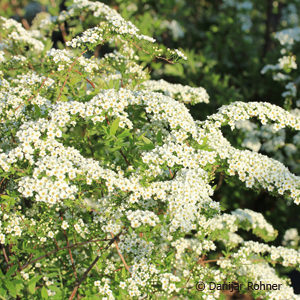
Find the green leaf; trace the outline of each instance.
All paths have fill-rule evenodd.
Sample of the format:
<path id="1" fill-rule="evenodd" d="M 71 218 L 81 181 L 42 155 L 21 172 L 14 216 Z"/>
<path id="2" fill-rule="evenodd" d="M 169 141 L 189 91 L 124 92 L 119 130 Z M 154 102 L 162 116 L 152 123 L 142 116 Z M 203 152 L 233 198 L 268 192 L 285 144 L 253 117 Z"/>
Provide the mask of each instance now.
<path id="1" fill-rule="evenodd" d="M 122 139 L 126 137 L 131 135 L 131 134 L 130 130 L 127 129 L 125 130 L 120 134 L 118 135 L 118 139 Z"/>
<path id="2" fill-rule="evenodd" d="M 163 131 L 159 130 L 156 136 L 157 143 L 160 145 L 162 145 L 163 141 L 162 140 L 162 132 Z"/>
<path id="3" fill-rule="evenodd" d="M 14 297 L 18 296 L 17 295 L 17 292 L 14 285 L 12 281 L 6 281 L 5 283 L 5 287 L 6 286 L 8 290 L 10 295 Z"/>
<path id="4" fill-rule="evenodd" d="M 122 278 L 126 278 L 126 269 L 124 268 L 122 268 L 121 274 Z"/>
<path id="5" fill-rule="evenodd" d="M 2 288 L 0 288 L 0 299 L 5 299 L 3 300 L 8 299 L 6 297 L 7 295 L 6 290 Z"/>
<path id="6" fill-rule="evenodd" d="M 34 294 L 35 292 L 36 283 L 34 282 L 28 285 L 28 289 L 29 293 Z"/>
<path id="7" fill-rule="evenodd" d="M 147 144 L 152 144 L 152 141 L 143 135 L 142 134 L 141 139 Z"/>
<path id="8" fill-rule="evenodd" d="M 1 195 L 1 198 L 5 200 L 9 200 L 13 199 L 13 198 L 7 195 Z"/>
<path id="9" fill-rule="evenodd" d="M 40 276 L 37 276 L 31 279 L 28 284 L 28 289 L 31 294 L 34 294 L 35 292 L 36 283 L 42 278 L 42 275 L 38 275 Z"/>
<path id="10" fill-rule="evenodd" d="M 110 130 L 110 135 L 115 135 L 116 132 L 119 126 L 120 118 L 116 118 L 111 125 Z"/>
<path id="11" fill-rule="evenodd" d="M 7 272 L 5 276 L 8 280 L 9 278 L 12 274 L 14 274 L 18 267 L 19 266 L 15 265 L 11 267 Z"/>
<path id="12" fill-rule="evenodd" d="M 48 299 L 48 296 L 47 289 L 43 286 L 41 290 L 41 295 L 43 299 Z"/>

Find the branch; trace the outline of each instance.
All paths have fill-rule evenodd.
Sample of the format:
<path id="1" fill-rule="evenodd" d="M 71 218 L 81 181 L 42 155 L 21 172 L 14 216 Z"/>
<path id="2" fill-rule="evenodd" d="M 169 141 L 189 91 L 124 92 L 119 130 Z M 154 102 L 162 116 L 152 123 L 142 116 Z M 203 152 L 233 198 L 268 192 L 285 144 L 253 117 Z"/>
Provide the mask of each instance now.
<path id="1" fill-rule="evenodd" d="M 81 278 L 77 283 L 74 288 L 71 295 L 70 294 L 69 300 L 72 300 L 75 296 L 81 284 L 86 278 L 88 274 L 98 261 L 99 260 L 101 256 L 99 254 L 94 260 L 92 263 L 84 273 Z M 103 250 L 107 250 L 116 240 L 122 233 L 122 231 L 119 233 L 114 237 L 110 240 L 108 244 Z"/>
<path id="2" fill-rule="evenodd" d="M 223 182 L 224 178 L 224 173 L 222 173 L 224 172 L 220 173 L 220 175 L 218 183 L 216 187 L 215 191 L 219 190 Z"/>
<path id="3" fill-rule="evenodd" d="M 59 95 L 57 100 L 58 102 L 60 98 L 62 94 L 62 92 L 70 75 L 70 73 L 72 69 L 76 63 L 79 58 L 85 53 L 88 51 L 86 50 L 84 50 L 74 61 L 71 65 L 69 69 L 68 70 L 68 74 L 64 82 L 62 87 L 61 87 Z"/>
<path id="4" fill-rule="evenodd" d="M 66 231 L 67 230 L 63 230 L 63 233 L 65 237 L 68 248 L 68 250 L 72 266 L 75 278 L 77 279 L 77 275 L 76 268 L 73 258 L 72 253 L 71 251 L 69 242 L 68 237 Z M 61 220 L 63 220 L 63 218 L 61 215 Z"/>
<path id="5" fill-rule="evenodd" d="M 149 55 L 151 55 L 151 53 L 150 53 L 146 50 L 142 48 L 132 41 L 129 42 L 132 43 L 135 47 Z M 166 58 L 159 56 L 154 56 L 156 59 L 160 59 L 165 61 L 171 64 L 174 64 L 174 62 Z"/>
<path id="6" fill-rule="evenodd" d="M 2 246 L 2 249 L 5 260 L 8 265 L 9 263 L 9 258 L 8 257 L 4 246 Z"/>
<path id="7" fill-rule="evenodd" d="M 95 87 L 94 83 L 87 78 L 84 79 L 95 89 Z M 83 74 L 80 72 L 76 70 L 73 71 L 75 72 L 82 76 Z"/>
<path id="8" fill-rule="evenodd" d="M 121 252 L 120 251 L 117 241 L 115 239 L 114 243 L 116 247 L 118 253 L 126 269 L 130 274 L 131 272 L 128 265 L 127 264 Z M 111 235 L 113 239 L 114 237 L 113 233 L 112 232 Z"/>
<path id="9" fill-rule="evenodd" d="M 71 244 L 73 245 L 63 247 L 58 249 L 53 250 L 35 259 L 30 261 L 19 268 L 19 272 L 20 271 L 26 268 L 30 265 L 42 259 L 59 251 L 65 250 L 69 248 L 72 248 L 85 245 L 86 244 L 99 241 L 106 241 L 109 239 L 94 239 L 96 240 L 91 240 L 79 243 Z"/>

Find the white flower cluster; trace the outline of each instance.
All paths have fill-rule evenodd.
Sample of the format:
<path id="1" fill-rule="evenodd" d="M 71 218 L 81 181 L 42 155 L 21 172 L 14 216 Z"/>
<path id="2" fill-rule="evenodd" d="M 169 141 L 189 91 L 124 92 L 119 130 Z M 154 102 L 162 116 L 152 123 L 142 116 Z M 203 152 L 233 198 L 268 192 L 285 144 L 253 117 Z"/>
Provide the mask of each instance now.
<path id="1" fill-rule="evenodd" d="M 258 213 L 248 210 L 237 209 L 230 214 L 221 213 L 220 203 L 212 199 L 215 174 L 220 166 L 226 175 L 235 175 L 249 187 L 259 185 L 266 189 L 290 196 L 296 203 L 300 202 L 299 178 L 291 173 L 280 163 L 254 152 L 236 149 L 223 137 L 221 126 L 229 124 L 234 130 L 238 121 L 256 117 L 264 124 L 274 122 L 273 128 L 277 131 L 286 126 L 300 130 L 300 118 L 268 103 L 236 103 L 222 108 L 202 122 L 195 122 L 184 103 L 208 103 L 208 95 L 204 89 L 151 81 L 145 82 L 144 89 L 132 90 L 127 88 L 90 90 L 87 98 L 84 90 L 72 86 L 74 92 L 60 101 L 56 101 L 54 93 L 60 91 L 62 84 L 39 74 L 25 72 L 13 78 L 1 72 L 0 99 L 1 130 L 0 169 L 9 183 L 5 189 L 12 190 L 22 204 L 24 200 L 30 204 L 23 217 L 20 211 L 0 213 L 0 243 L 7 245 L 17 240 L 26 239 L 29 245 L 53 246 L 62 247 L 60 236 L 74 234 L 73 245 L 89 245 L 92 254 L 104 250 L 110 261 L 104 259 L 95 269 L 103 279 L 93 281 L 103 299 L 115 299 L 116 285 L 131 297 L 146 297 L 158 291 L 163 298 L 180 293 L 184 279 L 193 278 L 186 284 L 189 288 L 194 280 L 212 280 L 221 283 L 229 274 L 235 278 L 244 271 L 242 263 L 249 263 L 249 274 L 244 274 L 245 278 L 251 278 L 255 264 L 252 260 L 267 254 L 266 261 L 280 261 L 284 266 L 299 265 L 300 255 L 298 251 L 254 242 L 245 242 L 235 232 L 240 228 L 253 231 L 257 235 L 266 239 L 276 236 L 274 228 Z M 72 51 L 52 49 L 47 52 L 50 59 L 45 60 L 46 67 L 51 62 L 60 70 L 64 70 L 76 59 L 87 73 L 100 69 L 104 60 L 110 60 L 116 65 L 106 73 L 114 77 L 119 66 L 123 64 L 129 68 L 120 72 L 121 78 L 142 75 L 142 69 L 126 60 L 126 50 L 131 60 L 137 61 L 133 49 L 129 49 L 124 48 L 99 60 L 75 57 Z M 67 12 L 59 16 L 58 22 L 85 10 L 92 11 L 95 17 L 102 17 L 118 36 L 128 35 L 146 40 L 131 23 L 124 20 L 113 10 L 101 3 L 82 0 L 77 0 Z M 73 39 L 69 44 L 76 47 L 81 43 L 97 43 L 104 27 L 96 27 Z M 22 277 L 26 280 L 35 273 L 33 268 L 51 269 L 58 259 L 47 257 L 32 267 L 32 273 L 23 272 Z M 231 252 L 229 256 L 214 260 L 206 259 L 219 245 L 214 241 L 222 241 Z M 71 249 L 77 266 L 88 258 L 85 251 Z M 94 142 L 99 142 L 103 155 L 86 155 L 85 148 L 90 148 L 93 153 Z M 203 299 L 213 299 L 220 296 L 220 291 L 203 291 Z M 46 276 L 44 280 L 50 297 L 54 292 L 49 287 L 55 286 L 55 280 Z M 62 257 L 68 267 L 74 263 L 61 252 Z M 110 149 L 115 141 L 122 143 L 123 148 Z M 211 262 L 217 263 L 218 269 L 208 267 Z M 185 57 L 179 50 L 173 50 L 178 56 Z M 84 274 L 84 268 L 77 268 L 78 274 Z M 97 237 L 99 241 L 100 247 L 92 241 Z M 30 104 L 35 104 L 35 110 L 29 110 Z M 67 73 L 67 79 L 72 79 L 72 73 Z M 95 79 L 103 79 L 94 72 Z M 66 87 L 74 85 L 66 80 Z M 117 279 L 120 269 L 122 279 Z M 116 240 L 109 240 L 113 234 Z M 119 284 L 112 282 L 112 276 Z M 34 226 L 36 230 L 28 230 Z"/>
<path id="2" fill-rule="evenodd" d="M 271 70 L 273 75 L 273 80 L 278 81 L 289 81 L 285 85 L 285 90 L 282 94 L 283 99 L 295 98 L 297 94 L 297 88 L 296 90 L 297 83 L 297 79 L 293 80 L 292 74 L 290 74 L 292 70 L 297 69 L 296 57 L 292 54 L 291 50 L 294 43 L 300 41 L 300 27 L 293 27 L 295 28 L 290 28 L 282 30 L 283 31 L 276 32 L 275 37 L 280 43 L 283 48 L 281 49 L 281 53 L 283 56 L 278 59 L 278 63 L 275 65 L 266 65 L 261 71 L 262 75 Z"/>
<path id="3" fill-rule="evenodd" d="M 284 267 L 291 266 L 299 266 L 300 262 L 300 251 L 283 247 L 281 246 L 277 247 L 273 246 L 270 246 L 266 244 L 252 241 L 245 241 L 242 246 L 237 252 L 232 255 L 233 258 L 247 258 L 247 256 L 252 256 L 256 254 L 259 255 L 269 254 L 270 260 L 274 262 L 277 261 L 281 263 Z"/>
<path id="4" fill-rule="evenodd" d="M 210 236 L 213 240 L 219 240 L 223 241 L 226 245 L 230 244 L 235 245 L 244 241 L 240 236 L 235 233 L 240 228 L 247 230 L 247 231 L 252 230 L 253 233 L 267 241 L 272 240 L 277 236 L 277 232 L 265 219 L 262 214 L 253 211 L 248 209 L 237 209 L 229 214 L 224 213 L 220 215 L 217 215 L 200 223 L 204 230 L 207 231 Z M 226 232 L 227 237 L 225 238 L 223 237 Z M 222 234 L 219 232 L 222 231 Z"/>
<path id="5" fill-rule="evenodd" d="M 5 56 L 5 52 L 1 50 L 0 51 L 0 63 L 2 63 L 6 61 Z"/>
<path id="6" fill-rule="evenodd" d="M 266 102 L 252 102 L 246 103 L 238 101 L 231 104 L 223 106 L 219 109 L 217 114 L 209 116 L 208 120 L 214 120 L 216 127 L 221 127 L 222 123 L 227 122 L 230 126 L 232 130 L 235 126 L 236 121 L 249 119 L 255 117 L 259 119 L 263 125 L 267 124 L 268 120 L 270 123 L 271 121 L 276 122 L 274 125 L 274 129 L 278 130 L 285 127 L 290 127 L 296 130 L 300 130 L 300 118 L 277 106 Z"/>
<path id="7" fill-rule="evenodd" d="M 143 239 L 142 238 L 137 236 L 138 235 L 134 232 L 131 234 L 129 234 L 125 236 L 120 236 L 119 248 L 122 253 L 126 253 L 132 255 L 134 260 L 134 261 L 138 263 L 140 261 L 144 258 L 148 258 L 151 255 L 155 248 L 153 242 L 148 242 Z"/>
<path id="8" fill-rule="evenodd" d="M 256 283 L 259 287 L 261 283 L 264 284 L 272 284 L 281 285 L 279 290 L 263 290 L 259 293 L 266 299 L 275 300 L 284 300 L 288 299 L 295 300 L 299 300 L 299 296 L 294 293 L 293 288 L 289 286 L 287 281 L 282 279 L 278 277 L 275 270 L 266 263 L 257 263 L 253 264 L 249 263 L 244 263 L 238 271 L 241 276 L 245 275 L 246 273 L 249 278 L 249 282 L 250 280 L 253 284 Z"/>
<path id="9" fill-rule="evenodd" d="M 63 49 L 63 50 L 51 48 L 48 52 L 47 50 L 47 55 L 53 60 L 56 65 L 58 65 L 58 71 L 60 71 L 64 70 L 69 67 L 75 60 L 84 68 L 85 72 L 90 73 L 99 69 L 99 67 L 97 61 L 93 59 L 88 59 L 82 56 L 75 58 L 74 53 L 69 50 Z"/>
<path id="10" fill-rule="evenodd" d="M 51 102 L 47 99 L 43 97 L 38 94 L 32 98 L 30 103 L 26 104 L 26 101 L 32 97 L 32 88 L 39 86 L 43 83 L 44 85 L 43 89 L 48 89 L 54 84 L 54 80 L 39 75 L 34 72 L 28 72 L 28 74 L 18 75 L 13 79 L 9 82 L 3 79 L 0 85 L 0 120 L 9 120 L 14 121 L 20 117 L 25 115 L 26 113 L 24 106 L 34 104 L 40 105 L 41 110 L 45 111 L 47 107 L 48 109 Z"/>
<path id="11" fill-rule="evenodd" d="M 290 246 L 295 247 L 299 244 L 300 240 L 300 235 L 299 237 L 298 230 L 295 228 L 291 228 L 287 230 L 286 230 L 283 238 L 282 245 L 285 246 Z"/>
<path id="12" fill-rule="evenodd" d="M 183 102 L 187 104 L 209 103 L 209 96 L 204 88 L 200 87 L 196 88 L 179 84 L 173 84 L 166 81 L 162 79 L 157 81 L 153 80 L 144 81 L 142 85 L 145 89 L 152 91 L 160 92 L 160 91 L 166 95 Z"/>
<path id="13" fill-rule="evenodd" d="M 271 124 L 267 124 L 262 126 L 259 126 L 247 120 L 248 121 L 239 121 L 236 127 L 242 131 L 244 135 L 244 139 L 241 145 L 253 151 L 257 152 L 262 151 L 267 153 L 273 158 L 289 166 L 289 167 L 294 173 L 298 173 L 299 169 L 299 165 L 295 161 L 297 154 L 298 148 L 300 148 L 300 133 L 295 134 L 291 143 L 288 142 L 287 137 L 288 137 L 285 129 L 276 130 Z M 291 111 L 292 115 L 297 115 L 297 109 Z"/>
<path id="14" fill-rule="evenodd" d="M 1 217 L 2 217 L 2 222 L 0 219 L 0 244 L 5 244 L 6 236 L 7 235 L 12 236 L 19 237 L 22 235 L 24 223 L 24 219 L 22 217 L 15 213 L 10 214 L 4 213 L 3 213 Z"/>
<path id="15" fill-rule="evenodd" d="M 132 265 L 130 269 L 131 269 L 131 277 L 126 280 L 126 282 L 128 289 L 128 294 L 132 297 L 137 296 L 141 296 L 143 291 L 147 292 L 146 291 L 147 285 L 151 287 L 154 283 L 154 282 L 158 282 L 158 279 L 153 279 L 158 277 L 159 269 L 158 271 L 156 267 L 149 259 L 145 258 L 142 258 L 142 259 Z M 151 282 L 154 281 L 153 283 Z"/>
<path id="16" fill-rule="evenodd" d="M 177 287 L 176 286 L 175 282 L 179 282 L 181 281 L 180 278 L 171 273 L 163 273 L 165 274 L 160 274 L 160 281 L 162 285 L 162 289 L 168 293 L 166 294 L 171 294 L 172 292 L 177 291 L 177 292 L 181 289 Z"/>
<path id="17" fill-rule="evenodd" d="M 175 256 L 176 260 L 176 265 L 180 266 L 184 263 L 183 258 L 184 253 L 187 249 L 192 250 L 195 255 L 199 257 L 204 251 L 206 253 L 217 248 L 213 241 L 207 240 L 200 241 L 197 239 L 191 239 L 181 238 L 171 243 L 172 247 L 176 247 L 176 252 Z"/>
<path id="18" fill-rule="evenodd" d="M 287 69 L 285 68 L 292 69 L 297 69 L 296 57 L 294 56 L 284 56 L 280 58 L 279 58 L 278 62 L 280 70 L 281 69 Z"/>
<path id="19" fill-rule="evenodd" d="M 178 56 L 179 57 L 185 60 L 187 60 L 187 58 L 185 54 L 181 51 L 179 49 L 175 49 L 174 51 Z"/>
<path id="20" fill-rule="evenodd" d="M 295 28 L 290 28 L 282 30 L 278 32 L 276 32 L 275 37 L 280 43 L 281 45 L 286 47 L 289 49 L 290 49 L 292 45 L 296 42 L 300 41 L 300 27 L 293 27 Z"/>
<path id="21" fill-rule="evenodd" d="M 137 210 L 133 211 L 129 210 L 126 214 L 128 219 L 131 223 L 132 228 L 136 228 L 142 225 L 150 224 L 148 225 L 153 226 L 160 222 L 159 219 L 153 212 L 145 210 Z"/>
<path id="22" fill-rule="evenodd" d="M 114 300 L 115 298 L 111 289 L 110 290 L 111 279 L 104 277 L 103 277 L 101 281 L 95 281 L 94 284 L 97 288 L 98 286 L 98 292 L 102 295 L 107 297 L 101 297 L 108 300 Z M 102 285 L 101 283 L 102 280 Z"/>
<path id="23" fill-rule="evenodd" d="M 76 15 L 76 12 L 81 13 L 85 10 L 93 12 L 94 17 L 99 17 L 103 18 L 106 22 L 102 23 L 101 27 L 95 27 L 87 30 L 83 32 L 82 36 L 74 38 L 73 40 L 68 42 L 67 45 L 74 48 L 79 47 L 85 43 L 89 43 L 93 44 L 102 42 L 103 38 L 103 34 L 106 29 L 119 35 L 129 35 L 135 37 L 140 40 L 145 40 L 152 43 L 156 41 L 152 38 L 144 35 L 138 34 L 139 29 L 135 26 L 129 21 L 124 20 L 117 12 L 117 11 L 104 4 L 100 2 L 94 2 L 86 0 L 75 0 L 72 6 L 70 6 L 69 11 L 63 15 L 59 16 L 59 21 L 63 21 L 68 17 Z"/>
<path id="24" fill-rule="evenodd" d="M 99 44 L 103 42 L 105 40 L 106 36 L 106 30 L 108 29 L 106 24 L 102 22 L 98 27 L 90 28 L 85 31 L 84 31 L 82 35 L 74 38 L 70 41 L 67 42 L 66 45 L 75 48 L 83 46 L 88 43 L 91 44 Z"/>
<path id="25" fill-rule="evenodd" d="M 129 47 L 126 47 L 125 52 L 124 54 L 116 50 L 112 53 L 105 54 L 104 58 L 100 60 L 102 63 L 107 65 L 109 66 L 105 69 L 112 68 L 113 68 L 117 70 L 117 74 L 111 74 L 108 76 L 114 76 L 118 75 L 120 76 L 115 79 L 119 80 L 122 78 L 120 70 L 125 69 L 124 75 L 123 77 L 129 76 L 130 77 L 128 81 L 132 83 L 133 79 L 138 80 L 143 80 L 147 79 L 148 75 L 147 75 L 146 71 L 144 71 L 142 66 L 138 64 L 135 60 L 137 59 L 136 55 L 134 55 Z"/>
<path id="26" fill-rule="evenodd" d="M 278 59 L 278 63 L 275 65 L 266 65 L 261 71 L 262 74 L 264 74 L 270 70 L 275 71 L 279 70 L 292 69 L 297 69 L 296 57 L 293 55 L 290 55 L 281 57 Z M 280 74 L 276 73 L 278 74 L 274 74 L 273 79 L 276 80 L 283 80 L 291 78 L 287 75 L 286 75 L 279 73 Z"/>
<path id="27" fill-rule="evenodd" d="M 232 212 L 232 215 L 236 216 L 239 221 L 239 222 L 243 222 L 250 223 L 250 225 L 254 232 L 258 229 L 266 231 L 268 236 L 272 237 L 276 237 L 277 233 L 277 231 L 265 220 L 264 216 L 260 213 L 255 212 L 249 209 L 236 209 L 236 210 Z"/>
<path id="28" fill-rule="evenodd" d="M 10 33 L 7 38 L 9 39 L 2 41 L 3 42 L 10 46 L 11 41 L 19 42 L 31 45 L 34 51 L 39 52 L 43 51 L 44 47 L 44 44 L 39 40 L 35 38 L 36 36 L 36 32 L 33 32 L 25 30 L 22 25 L 18 22 L 12 19 L 7 19 L 1 16 L 0 18 L 0 22 L 3 29 L 4 30 L 13 29 Z"/>
<path id="29" fill-rule="evenodd" d="M 276 189 L 278 193 L 282 195 L 287 192 L 297 205 L 300 203 L 300 193 L 299 186 L 300 178 L 291 173 L 283 164 L 258 153 L 233 148 L 227 140 L 223 136 L 219 128 L 228 123 L 233 130 L 237 121 L 257 117 L 264 125 L 269 121 L 277 122 L 272 126 L 276 131 L 286 126 L 299 130 L 300 128 L 300 118 L 291 114 L 279 107 L 268 103 L 263 103 L 253 102 L 247 103 L 237 102 L 230 105 L 224 106 L 220 108 L 218 113 L 210 116 L 207 121 L 197 123 L 210 131 L 210 137 L 207 143 L 218 153 L 221 159 L 228 158 L 229 169 L 228 167 L 229 176 L 237 174 L 240 180 L 246 183 L 246 187 L 253 187 L 256 182 L 264 188 L 270 191 Z"/>
<path id="30" fill-rule="evenodd" d="M 238 227 L 236 223 L 237 219 L 234 215 L 226 214 L 223 214 L 215 216 L 214 217 L 207 220 L 203 223 L 203 227 L 207 230 L 213 231 L 220 230 L 228 230 L 233 233 L 237 231 L 238 229 Z"/>

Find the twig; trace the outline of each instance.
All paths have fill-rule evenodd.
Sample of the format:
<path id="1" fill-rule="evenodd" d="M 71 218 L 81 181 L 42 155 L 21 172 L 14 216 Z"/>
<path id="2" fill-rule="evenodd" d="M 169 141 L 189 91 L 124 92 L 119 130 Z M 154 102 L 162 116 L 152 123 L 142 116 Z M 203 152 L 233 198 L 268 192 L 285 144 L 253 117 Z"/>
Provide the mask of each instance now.
<path id="1" fill-rule="evenodd" d="M 69 242 L 68 237 L 66 232 L 67 231 L 63 229 L 63 233 L 65 237 L 68 248 L 68 250 L 72 266 L 74 275 L 77 280 L 77 275 L 76 268 L 73 258 L 72 253 L 71 251 Z M 63 220 L 63 218 L 61 215 L 61 220 Z"/>
<path id="2" fill-rule="evenodd" d="M 70 73 L 72 69 L 76 63 L 79 58 L 86 52 L 88 51 L 86 50 L 84 50 L 74 61 L 71 65 L 69 69 L 68 70 L 68 74 L 64 82 L 62 87 L 61 87 L 59 95 L 57 100 L 58 102 L 60 98 L 62 94 L 62 92 L 70 75 Z"/>
<path id="3" fill-rule="evenodd" d="M 28 22 L 25 18 L 22 18 L 21 20 L 22 24 L 26 30 L 29 30 L 30 28 L 30 26 Z"/>
<path id="4" fill-rule="evenodd" d="M 223 182 L 224 178 L 224 173 L 221 173 L 219 179 L 218 183 L 216 187 L 215 191 L 219 190 Z"/>
<path id="5" fill-rule="evenodd" d="M 130 274 L 131 272 L 128 265 L 127 264 L 121 252 L 120 251 L 117 241 L 115 239 L 114 243 L 116 247 L 118 253 L 126 269 Z M 112 232 L 111 235 L 113 239 L 114 237 L 113 233 Z"/>
<path id="6" fill-rule="evenodd" d="M 81 278 L 77 283 L 74 288 L 71 295 L 70 294 L 69 300 L 72 300 L 75 296 L 81 284 L 86 278 L 88 274 L 98 261 L 99 260 L 101 256 L 99 254 L 94 260 L 92 263 L 84 273 Z M 115 241 L 122 233 L 122 231 L 115 236 L 115 237 L 110 240 L 108 244 L 104 249 L 105 250 L 107 250 Z"/>
<path id="7" fill-rule="evenodd" d="M 135 43 L 131 41 L 130 43 L 132 43 L 135 47 L 149 55 L 151 55 L 151 53 L 150 53 L 146 50 L 142 48 Z M 174 64 L 174 62 L 166 58 L 159 56 L 153 56 L 157 59 L 160 59 L 165 61 L 171 64 Z"/>
<path id="8" fill-rule="evenodd" d="M 62 37 L 65 44 L 67 42 L 66 37 L 67 36 L 65 28 L 65 24 L 63 23 L 62 22 L 59 26 L 59 28 L 62 34 Z"/>
<path id="9" fill-rule="evenodd" d="M 172 169 L 168 168 L 171 178 L 171 180 L 174 176 L 174 175 L 171 170 Z"/>
<path id="10" fill-rule="evenodd" d="M 8 257 L 4 246 L 2 246 L 2 249 L 5 260 L 8 265 L 9 263 L 9 258 Z"/>
<path id="11" fill-rule="evenodd" d="M 98 241 L 106 241 L 109 239 L 97 239 L 93 240 L 94 239 L 87 241 L 79 243 L 71 244 L 70 246 L 66 246 L 58 249 L 53 250 L 33 260 L 26 263 L 21 267 L 19 268 L 19 272 L 20 271 L 26 268 L 30 265 L 42 259 L 59 251 L 65 250 L 69 248 L 72 248 L 85 245 L 86 244 Z"/>
<path id="12" fill-rule="evenodd" d="M 95 89 L 95 87 L 94 83 L 87 78 L 84 79 Z M 83 74 L 80 72 L 76 70 L 73 71 L 75 72 L 82 76 Z"/>
<path id="13" fill-rule="evenodd" d="M 131 164 L 130 163 L 123 152 L 121 151 L 123 150 L 119 150 L 120 153 L 124 159 L 127 165 L 130 166 Z"/>

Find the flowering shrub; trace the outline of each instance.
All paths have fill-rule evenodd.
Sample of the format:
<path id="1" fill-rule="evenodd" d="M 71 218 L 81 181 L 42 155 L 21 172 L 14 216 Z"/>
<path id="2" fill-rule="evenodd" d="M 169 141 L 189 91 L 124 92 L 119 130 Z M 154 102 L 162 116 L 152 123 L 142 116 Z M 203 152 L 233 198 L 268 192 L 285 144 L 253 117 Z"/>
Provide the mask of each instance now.
<path id="1" fill-rule="evenodd" d="M 289 281 L 276 274 L 276 265 L 299 268 L 300 252 L 294 249 L 266 244 L 276 238 L 277 232 L 260 213 L 247 209 L 238 209 L 225 213 L 221 203 L 213 200 L 216 174 L 222 172 L 229 180 L 237 178 L 249 189 L 262 189 L 296 204 L 300 204 L 300 178 L 291 173 L 282 163 L 258 153 L 233 147 L 223 134 L 222 127 L 228 125 L 233 129 L 242 121 L 255 118 L 264 125 L 269 124 L 275 132 L 286 126 L 295 131 L 300 129 L 300 117 L 266 102 L 236 102 L 220 108 L 218 112 L 201 121 L 194 120 L 185 104 L 208 103 L 210 98 L 204 89 L 153 81 L 138 54 L 172 63 L 186 58 L 183 52 L 158 46 L 152 38 L 141 34 L 132 23 L 123 19 L 116 11 L 101 3 L 84 0 L 77 0 L 57 17 L 47 16 L 36 21 L 34 30 L 26 30 L 16 21 L 1 17 L 2 36 L 0 58 L 1 65 L 0 106 L 1 133 L 0 168 L 0 197 L 1 201 L 0 240 L 2 251 L 0 277 L 0 296 L 5 299 L 140 299 L 151 298 L 226 299 L 221 289 L 197 291 L 196 282 L 237 282 L 245 286 L 238 292 L 268 299 L 296 299 Z M 73 25 L 66 49 L 53 49 L 49 36 L 68 19 Z M 247 282 L 281 285 L 281 290 L 247 289 Z M 92 54 L 100 44 L 112 50 L 101 57 Z M 83 16 L 87 19 L 79 27 L 77 19 Z M 258 238 L 245 238 L 245 232 L 250 232 Z M 296 238 L 286 234 L 285 243 Z"/>

